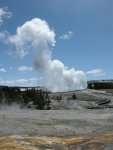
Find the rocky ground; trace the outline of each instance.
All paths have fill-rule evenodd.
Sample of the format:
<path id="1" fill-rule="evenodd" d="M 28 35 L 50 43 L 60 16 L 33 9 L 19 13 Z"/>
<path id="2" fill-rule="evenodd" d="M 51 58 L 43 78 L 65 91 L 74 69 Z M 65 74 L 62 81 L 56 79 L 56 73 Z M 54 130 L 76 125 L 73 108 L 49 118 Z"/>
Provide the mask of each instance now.
<path id="1" fill-rule="evenodd" d="M 92 90 L 84 90 L 82 91 L 75 91 L 64 93 L 54 93 L 50 95 L 52 102 L 52 110 L 36 110 L 26 109 L 10 108 L 0 110 L 0 137 L 1 135 L 0 142 L 0 149 L 6 150 L 18 149 L 23 150 L 27 149 L 28 150 L 48 149 L 67 150 L 91 150 L 99 150 L 103 149 L 108 150 L 113 150 L 113 108 L 109 108 L 108 106 L 112 106 L 113 100 L 113 90 L 98 90 L 100 91 Z M 104 101 L 110 99 L 110 103 L 104 104 L 106 106 L 96 109 L 88 109 L 89 106 L 93 107 L 98 106 Z M 77 99 L 71 99 L 74 92 Z M 58 100 L 58 96 L 62 96 L 62 100 Z"/>

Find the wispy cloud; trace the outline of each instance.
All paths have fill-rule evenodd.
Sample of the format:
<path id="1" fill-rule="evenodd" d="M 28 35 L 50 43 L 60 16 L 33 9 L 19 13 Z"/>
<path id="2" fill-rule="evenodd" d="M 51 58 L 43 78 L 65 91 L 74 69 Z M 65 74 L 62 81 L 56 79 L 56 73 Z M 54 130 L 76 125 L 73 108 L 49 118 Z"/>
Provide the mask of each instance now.
<path id="1" fill-rule="evenodd" d="M 0 8 L 0 26 L 3 24 L 4 20 L 4 19 L 8 19 L 11 18 L 12 14 L 12 13 L 8 11 L 8 7 L 2 7 L 4 8 Z M 7 42 L 9 33 L 6 31 L 1 31 L 0 34 L 0 42 L 2 42 L 6 44 Z"/>
<path id="2" fill-rule="evenodd" d="M 0 32 L 0 42 L 6 45 L 8 44 L 8 39 L 9 33 L 7 31 L 4 31 Z"/>
<path id="3" fill-rule="evenodd" d="M 0 24 L 2 24 L 5 18 L 9 19 L 12 15 L 12 13 L 8 11 L 8 7 L 3 7 L 5 8 L 0 8 Z"/>
<path id="4" fill-rule="evenodd" d="M 60 36 L 59 39 L 64 40 L 66 40 L 71 39 L 74 33 L 72 31 L 68 31 L 68 32 Z"/>
<path id="5" fill-rule="evenodd" d="M 30 72 L 34 70 L 33 69 L 32 67 L 24 66 L 20 66 L 20 68 L 19 66 L 17 70 L 21 72 L 28 72 L 26 71 Z"/>
<path id="6" fill-rule="evenodd" d="M 23 78 L 22 78 L 14 80 L 4 80 L 0 79 L 0 83 L 1 85 L 14 86 L 37 86 L 39 82 L 40 83 L 43 79 L 43 77 L 36 77 L 38 78 L 34 77 L 32 78 L 27 78 L 29 79 Z"/>
<path id="7" fill-rule="evenodd" d="M 87 75 L 91 75 L 96 77 L 105 75 L 105 72 L 103 70 L 99 69 L 94 69 L 86 72 Z"/>
<path id="8" fill-rule="evenodd" d="M 0 40 L 4 39 L 6 35 L 5 34 L 4 32 L 0 32 Z"/>
<path id="9" fill-rule="evenodd" d="M 0 68 L 0 72 L 5 73 L 6 71 L 6 69 L 4 68 Z"/>

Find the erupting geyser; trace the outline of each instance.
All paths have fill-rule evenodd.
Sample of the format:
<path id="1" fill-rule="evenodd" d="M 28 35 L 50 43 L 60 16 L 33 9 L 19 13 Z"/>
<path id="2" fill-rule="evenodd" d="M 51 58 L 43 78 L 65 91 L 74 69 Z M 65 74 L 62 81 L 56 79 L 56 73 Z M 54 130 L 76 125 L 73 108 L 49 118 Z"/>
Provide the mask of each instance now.
<path id="1" fill-rule="evenodd" d="M 33 55 L 34 60 L 34 64 L 37 71 L 41 71 L 46 74 L 45 75 L 44 82 L 44 86 L 48 88 L 50 90 L 55 92 L 56 91 L 64 91 L 80 89 L 85 89 L 87 85 L 85 74 L 83 71 L 75 71 L 75 68 L 69 69 L 60 61 L 58 60 L 54 60 L 53 61 L 51 52 L 49 48 L 49 45 L 55 46 L 55 35 L 54 31 L 50 29 L 46 21 L 42 20 L 38 18 L 35 18 L 30 21 L 28 21 L 20 27 L 17 28 L 17 34 L 10 37 L 9 40 L 12 43 L 16 45 L 16 51 L 19 56 L 20 54 L 20 57 L 23 57 L 28 54 L 30 50 L 33 50 L 34 56 Z"/>

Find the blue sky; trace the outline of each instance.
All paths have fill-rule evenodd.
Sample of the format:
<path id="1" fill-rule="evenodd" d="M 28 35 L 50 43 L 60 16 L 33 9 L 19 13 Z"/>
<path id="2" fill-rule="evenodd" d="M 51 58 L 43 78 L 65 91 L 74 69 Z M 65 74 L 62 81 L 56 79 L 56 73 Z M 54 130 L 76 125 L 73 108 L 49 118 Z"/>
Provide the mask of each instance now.
<path id="1" fill-rule="evenodd" d="M 75 70 L 82 70 L 86 74 L 87 80 L 104 79 L 112 79 L 113 77 L 112 57 L 113 57 L 113 0 L 23 0 L 0 0 L 0 62 L 0 84 L 5 85 L 33 85 L 42 84 L 43 78 L 43 73 L 35 71 L 33 63 L 33 55 L 31 50 L 29 54 L 23 58 L 18 57 L 15 53 L 16 49 L 15 46 L 7 42 L 8 37 L 16 34 L 17 27 L 22 25 L 26 22 L 35 18 L 39 18 L 45 20 L 48 24 L 51 29 L 54 30 L 55 34 L 56 45 L 51 48 L 53 59 L 57 59 L 61 61 L 70 68 L 75 68 Z"/>

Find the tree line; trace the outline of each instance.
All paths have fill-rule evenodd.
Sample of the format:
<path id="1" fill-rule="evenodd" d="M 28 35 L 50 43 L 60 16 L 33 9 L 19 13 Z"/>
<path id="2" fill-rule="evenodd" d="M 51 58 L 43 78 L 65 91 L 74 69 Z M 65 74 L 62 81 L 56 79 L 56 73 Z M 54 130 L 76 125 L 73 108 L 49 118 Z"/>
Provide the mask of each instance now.
<path id="1" fill-rule="evenodd" d="M 28 106 L 28 105 L 31 101 L 32 103 L 35 107 L 37 109 L 50 109 L 51 107 L 50 108 L 51 103 L 50 98 L 48 92 L 45 92 L 41 90 L 33 89 L 35 88 L 24 90 L 26 91 L 22 91 L 18 88 L 19 89 L 15 88 L 3 87 L 1 88 L 0 89 L 0 103 L 4 103 L 10 105 L 15 102 L 15 103 L 20 104 L 23 106 Z"/>

